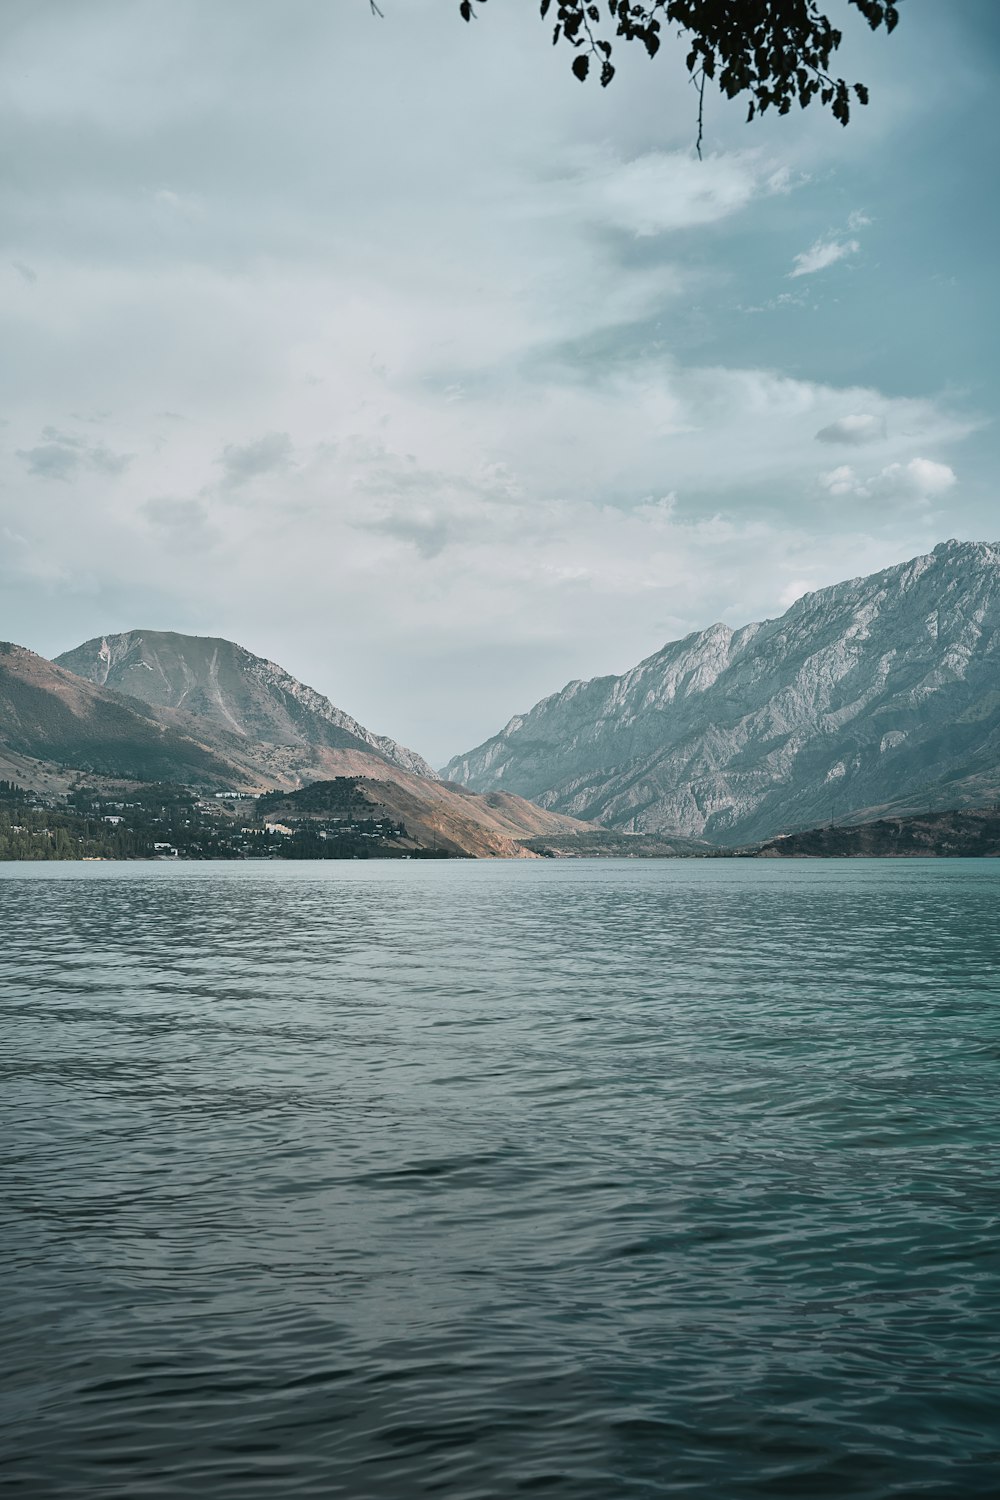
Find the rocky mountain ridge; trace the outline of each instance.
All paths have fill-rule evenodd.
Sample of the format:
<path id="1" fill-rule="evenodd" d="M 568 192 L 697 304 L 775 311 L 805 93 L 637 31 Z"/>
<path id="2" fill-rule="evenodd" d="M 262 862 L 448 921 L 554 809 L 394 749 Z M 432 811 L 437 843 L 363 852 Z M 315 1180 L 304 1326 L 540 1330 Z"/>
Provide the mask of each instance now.
<path id="1" fill-rule="evenodd" d="M 629 832 L 681 835 L 735 845 L 875 807 L 970 805 L 993 798 L 1000 784 L 1000 545 L 950 541 L 904 564 L 802 596 L 782 617 L 734 629 L 721 623 L 671 643 L 621 676 L 573 682 L 512 720 L 492 739 L 450 762 L 441 774 L 483 792 L 505 788 L 556 810 Z"/>
<path id="2" fill-rule="evenodd" d="M 93 639 L 55 658 L 56 664 L 93 683 L 125 693 L 153 706 L 187 710 L 240 737 L 306 752 L 312 761 L 320 751 L 361 753 L 416 775 L 434 778 L 436 773 L 422 757 L 386 736 L 374 734 L 316 690 L 298 681 L 280 666 L 226 639 L 157 631 L 135 630 Z M 352 774 L 358 767 L 321 764 L 317 768 L 331 774 Z"/>

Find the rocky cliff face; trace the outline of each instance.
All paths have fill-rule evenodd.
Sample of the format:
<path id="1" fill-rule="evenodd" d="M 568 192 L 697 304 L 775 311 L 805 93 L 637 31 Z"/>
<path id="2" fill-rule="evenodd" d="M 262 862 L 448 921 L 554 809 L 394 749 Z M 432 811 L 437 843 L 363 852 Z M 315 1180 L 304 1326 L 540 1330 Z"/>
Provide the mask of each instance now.
<path id="1" fill-rule="evenodd" d="M 841 818 L 865 808 L 968 805 L 994 797 L 1000 787 L 1000 545 L 951 542 L 902 565 L 802 597 L 780 618 L 733 630 L 721 623 L 665 647 L 624 675 L 571 683 L 482 745 L 450 762 L 442 774 L 482 792 L 504 788 L 566 813 L 632 832 L 679 834 L 735 844 Z"/>
<path id="2" fill-rule="evenodd" d="M 434 777 L 433 769 L 416 753 L 383 736 L 373 734 L 315 690 L 304 685 L 274 663 L 258 657 L 229 640 L 155 631 L 133 631 L 94 639 L 56 658 L 57 664 L 91 682 L 131 696 L 153 706 L 179 708 L 212 721 L 217 727 L 256 742 L 292 747 L 310 752 L 325 751 L 361 753 L 421 776 Z M 332 772 L 320 756 L 317 769 Z M 345 766 L 338 768 L 348 774 L 361 767 Z"/>

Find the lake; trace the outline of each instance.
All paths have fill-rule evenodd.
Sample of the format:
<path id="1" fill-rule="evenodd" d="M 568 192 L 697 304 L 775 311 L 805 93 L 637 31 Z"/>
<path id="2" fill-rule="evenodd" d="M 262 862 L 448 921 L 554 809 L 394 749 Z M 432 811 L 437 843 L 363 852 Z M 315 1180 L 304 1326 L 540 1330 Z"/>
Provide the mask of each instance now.
<path id="1" fill-rule="evenodd" d="M 1 1492 L 32 1497 L 405 1500 L 425 1495 L 471 1500 L 535 1493 L 563 1500 L 702 1495 L 710 1500 L 994 1496 L 1000 1491 L 1000 861 L 598 861 L 0 866 Z"/>

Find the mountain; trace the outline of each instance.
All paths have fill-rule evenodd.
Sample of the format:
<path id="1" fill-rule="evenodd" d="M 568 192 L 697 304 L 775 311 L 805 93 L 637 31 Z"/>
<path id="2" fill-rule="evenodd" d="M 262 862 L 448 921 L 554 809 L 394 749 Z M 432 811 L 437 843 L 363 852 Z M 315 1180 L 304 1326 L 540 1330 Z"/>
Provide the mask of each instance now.
<path id="1" fill-rule="evenodd" d="M 997 797 L 1000 780 L 1000 545 L 948 542 L 904 564 L 803 596 L 782 617 L 734 630 L 721 623 L 668 645 L 622 676 L 572 682 L 475 749 L 451 761 L 442 774 L 481 792 L 510 789 L 545 806 L 624 831 L 702 837 L 724 844 L 757 841 L 868 809 L 900 812 L 981 804 Z"/>
<path id="2" fill-rule="evenodd" d="M 92 774 L 149 780 L 181 781 L 195 785 L 251 785 L 256 777 L 242 757 L 243 745 L 233 736 L 223 736 L 178 710 L 149 708 L 135 699 L 97 687 L 14 643 L 0 643 L 0 763 L 10 767 L 15 780 L 25 778 L 30 765 L 32 780 L 51 779 L 52 768 L 67 766 Z"/>
<path id="3" fill-rule="evenodd" d="M 377 774 L 387 764 L 421 776 L 435 778 L 435 773 L 423 758 L 387 737 L 376 735 L 277 665 L 226 639 L 137 630 L 93 639 L 55 658 L 56 664 L 97 685 L 117 690 L 158 708 L 182 709 L 212 722 L 218 728 L 248 740 L 286 748 L 282 767 L 310 780 L 341 774 Z"/>
<path id="4" fill-rule="evenodd" d="M 322 780 L 322 766 L 336 766 L 335 774 L 356 778 L 360 796 L 385 808 L 424 845 L 454 854 L 507 857 L 530 855 L 518 841 L 532 836 L 574 834 L 587 825 L 503 792 L 483 796 L 394 765 L 351 732 L 331 722 L 329 735 L 344 734 L 344 746 L 272 744 L 220 726 L 216 717 L 168 705 L 150 704 L 85 679 L 10 642 L 0 645 L 0 776 L 51 797 L 66 791 L 77 778 L 136 782 L 167 781 L 205 790 L 293 790 L 308 780 Z M 304 775 L 315 764 L 321 773 Z"/>

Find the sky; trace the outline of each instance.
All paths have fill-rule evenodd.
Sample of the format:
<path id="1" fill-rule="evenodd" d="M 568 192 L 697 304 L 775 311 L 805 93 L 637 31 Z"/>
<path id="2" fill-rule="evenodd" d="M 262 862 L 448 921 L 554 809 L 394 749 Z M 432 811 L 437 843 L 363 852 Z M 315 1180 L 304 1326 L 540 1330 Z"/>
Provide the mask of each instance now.
<path id="1" fill-rule="evenodd" d="M 620 48 L 612 87 L 578 83 L 531 0 L 488 0 L 471 26 L 445 0 L 357 0 L 5 0 L 0 29 L 0 635 L 50 657 L 96 635 L 141 627 L 226 636 L 275 661 L 365 723 L 443 764 L 570 679 L 618 672 L 694 629 L 779 615 L 800 593 L 902 561 L 948 538 L 1000 538 L 996 412 L 1000 8 L 991 0 L 903 0 L 896 34 L 874 34 L 839 0 L 823 7 L 845 20 L 836 71 L 869 84 L 872 102 L 844 130 L 818 107 L 746 125 L 744 107 L 707 94 L 703 160 L 694 153 L 697 105 L 676 40 L 653 62 Z"/>

